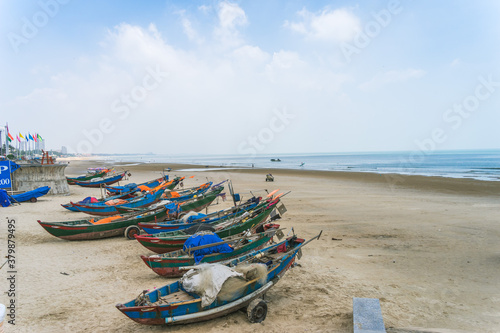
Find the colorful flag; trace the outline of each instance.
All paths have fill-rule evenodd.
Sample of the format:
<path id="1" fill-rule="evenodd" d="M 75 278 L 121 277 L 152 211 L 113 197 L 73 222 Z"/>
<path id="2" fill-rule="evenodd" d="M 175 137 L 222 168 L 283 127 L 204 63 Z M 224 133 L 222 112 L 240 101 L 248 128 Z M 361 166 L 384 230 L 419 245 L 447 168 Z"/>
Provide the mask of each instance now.
<path id="1" fill-rule="evenodd" d="M 16 135 L 17 141 L 20 142 L 21 142 L 20 138 L 18 138 L 20 137 Z"/>
<path id="2" fill-rule="evenodd" d="M 37 141 L 37 136 L 36 132 L 33 136 L 33 139 L 36 143 Z"/>
<path id="3" fill-rule="evenodd" d="M 37 135 L 38 139 L 41 141 L 43 141 L 43 139 L 38 133 Z"/>
<path id="4" fill-rule="evenodd" d="M 25 135 L 25 139 L 28 143 L 29 139 L 29 135 Z"/>
<path id="5" fill-rule="evenodd" d="M 20 133 L 19 132 L 19 137 L 23 139 L 25 139 L 25 137 Z"/>
<path id="6" fill-rule="evenodd" d="M 33 141 L 34 141 L 34 140 L 31 134 L 29 134 L 29 139 Z"/>
<path id="7" fill-rule="evenodd" d="M 9 142 L 12 142 L 14 139 L 10 133 L 9 131 L 8 124 L 7 122 L 6 127 L 8 139 Z"/>

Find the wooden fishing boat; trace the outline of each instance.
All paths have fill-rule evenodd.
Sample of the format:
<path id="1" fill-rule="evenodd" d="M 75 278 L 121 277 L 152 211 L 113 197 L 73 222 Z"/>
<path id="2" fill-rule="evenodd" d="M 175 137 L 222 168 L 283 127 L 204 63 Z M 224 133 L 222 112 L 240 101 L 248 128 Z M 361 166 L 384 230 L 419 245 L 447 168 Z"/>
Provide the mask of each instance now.
<path id="1" fill-rule="evenodd" d="M 247 211 L 254 208 L 259 204 L 260 198 L 253 197 L 241 205 L 218 211 L 206 215 L 202 214 L 200 217 L 194 216 L 185 221 L 184 219 L 179 219 L 155 223 L 141 223 L 137 225 L 148 234 L 155 234 L 163 232 L 167 232 L 185 229 L 189 228 L 199 223 L 211 224 L 219 221 L 237 217 L 243 214 Z"/>
<path id="2" fill-rule="evenodd" d="M 149 209 L 137 211 L 130 211 L 125 214 L 121 214 L 99 219 L 88 218 L 74 221 L 54 222 L 46 222 L 38 221 L 41 226 L 52 235 L 67 240 L 84 240 L 105 238 L 123 235 L 129 239 L 134 239 L 134 235 L 139 234 L 140 230 L 137 224 L 143 222 L 159 222 L 170 219 L 176 219 L 179 215 L 180 209 L 173 211 L 169 208 L 171 203 L 169 201 L 165 204 L 159 202 L 149 207 Z M 209 194 L 212 201 L 216 198 L 217 193 Z M 200 200 L 199 204 L 204 206 L 205 202 Z M 182 204 L 179 208 L 183 208 Z"/>
<path id="3" fill-rule="evenodd" d="M 249 229 L 255 230 L 259 225 L 263 223 L 275 208 L 280 199 L 278 198 L 260 209 L 254 211 L 250 214 L 246 215 L 245 214 L 234 223 L 230 221 L 225 221 L 212 225 L 216 230 L 216 234 L 221 238 L 237 235 Z M 181 249 L 184 243 L 190 236 L 185 230 L 181 230 L 177 231 L 160 233 L 153 235 L 136 235 L 135 237 L 142 245 L 150 250 L 159 254 Z"/>
<path id="4" fill-rule="evenodd" d="M 96 219 L 92 218 L 72 221 L 58 222 L 43 222 L 38 219 L 38 222 L 47 232 L 56 237 L 67 240 L 85 240 L 106 238 L 127 234 L 128 232 L 127 228 L 137 225 L 140 222 L 161 221 L 168 216 L 168 211 L 165 206 L 161 206 L 147 211 L 137 212 Z"/>
<path id="5" fill-rule="evenodd" d="M 150 193 L 152 192 L 147 193 L 142 196 L 127 200 L 123 204 L 122 201 L 118 201 L 118 204 L 114 205 L 108 201 L 106 202 L 110 204 L 98 205 L 88 205 L 77 203 L 73 203 L 73 207 L 77 209 L 81 212 L 92 215 L 101 216 L 107 216 L 114 215 L 120 213 L 117 209 L 118 207 L 133 208 L 142 208 L 147 207 L 159 201 L 163 191 L 161 188 L 160 190 Z"/>
<path id="6" fill-rule="evenodd" d="M 74 185 L 76 184 L 75 181 L 88 181 L 95 178 L 104 177 L 107 173 L 110 170 L 106 169 L 98 172 L 81 176 L 77 177 L 66 177 L 67 181 L 69 185 Z"/>
<path id="7" fill-rule="evenodd" d="M 105 198 L 97 199 L 92 197 L 88 197 L 83 200 L 77 202 L 76 204 L 85 205 L 104 205 L 107 201 L 119 199 L 129 199 L 138 197 L 134 194 L 138 191 L 136 189 L 132 189 L 128 192 L 125 192 L 106 197 Z M 74 206 L 75 204 L 74 202 L 70 202 L 65 204 L 61 204 L 62 207 L 68 210 L 75 212 L 79 212 L 80 210 Z"/>
<path id="8" fill-rule="evenodd" d="M 272 225 L 270 229 L 266 231 L 248 236 L 241 237 L 237 236 L 231 236 L 222 240 L 233 248 L 233 252 L 223 253 L 215 253 L 204 255 L 200 262 L 203 263 L 212 263 L 221 261 L 240 256 L 251 251 L 259 249 L 265 246 L 274 236 L 279 225 Z M 195 265 L 195 259 L 193 253 L 195 249 L 191 248 L 188 254 L 185 249 L 162 254 L 147 256 L 140 256 L 146 265 L 159 275 L 167 277 L 178 277 L 183 275 L 185 271 L 179 269 L 182 267 Z"/>
<path id="9" fill-rule="evenodd" d="M 163 177 L 145 182 L 140 184 L 131 183 L 123 186 L 116 186 L 104 185 L 104 187 L 109 193 L 118 194 L 124 192 L 128 192 L 134 189 L 149 190 L 159 185 L 164 182 L 168 182 L 168 175 L 163 176 Z M 174 189 L 184 177 L 177 177 L 165 188 L 170 190 Z"/>
<path id="10" fill-rule="evenodd" d="M 99 178 L 95 178 L 90 180 L 82 181 L 78 180 L 74 180 L 75 185 L 81 186 L 84 187 L 99 188 L 103 185 L 108 185 L 113 184 L 118 182 L 124 178 L 128 171 L 126 171 L 122 173 L 117 175 L 106 177 L 100 180 L 95 180 Z"/>
<path id="11" fill-rule="evenodd" d="M 117 304 L 116 308 L 129 318 L 140 324 L 155 325 L 165 325 L 185 324 L 208 320 L 229 314 L 245 307 L 250 322 L 260 322 L 265 319 L 267 312 L 267 304 L 260 298 L 281 279 L 287 270 L 293 267 L 296 259 L 301 257 L 301 249 L 309 242 L 320 237 L 321 233 L 307 242 L 294 236 L 280 243 L 258 251 L 224 262 L 225 265 L 219 264 L 211 264 L 198 266 L 186 273 L 182 279 L 149 292 L 143 291 L 138 297 L 124 304 Z M 206 271 L 224 272 L 228 270 L 228 265 L 234 271 L 242 273 L 243 277 L 232 277 L 226 280 L 215 297 L 208 298 L 206 292 L 207 288 L 196 286 L 193 281 L 197 278 L 206 286 Z"/>

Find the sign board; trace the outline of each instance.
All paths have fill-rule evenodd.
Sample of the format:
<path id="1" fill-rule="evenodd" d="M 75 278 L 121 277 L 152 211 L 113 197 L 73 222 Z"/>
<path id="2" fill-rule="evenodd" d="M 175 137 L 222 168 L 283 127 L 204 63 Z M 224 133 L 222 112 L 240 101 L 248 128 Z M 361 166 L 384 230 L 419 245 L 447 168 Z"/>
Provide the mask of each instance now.
<path id="1" fill-rule="evenodd" d="M 11 173 L 19 168 L 19 167 L 20 166 L 13 162 L 9 161 L 0 161 L 0 188 L 11 188 Z"/>

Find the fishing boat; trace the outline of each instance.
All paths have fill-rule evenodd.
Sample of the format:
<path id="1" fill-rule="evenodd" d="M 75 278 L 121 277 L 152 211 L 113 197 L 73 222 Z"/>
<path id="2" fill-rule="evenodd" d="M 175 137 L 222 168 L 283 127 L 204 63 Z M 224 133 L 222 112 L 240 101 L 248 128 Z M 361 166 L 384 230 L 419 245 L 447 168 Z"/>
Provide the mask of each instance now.
<path id="1" fill-rule="evenodd" d="M 106 238 L 123 235 L 127 236 L 130 231 L 129 227 L 137 225 L 140 222 L 161 221 L 168 216 L 168 211 L 164 206 L 160 206 L 147 211 L 137 212 L 96 219 L 93 218 L 61 222 L 43 222 L 38 219 L 38 222 L 47 232 L 56 237 L 67 240 L 85 240 Z"/>
<path id="2" fill-rule="evenodd" d="M 221 220 L 238 217 L 247 211 L 256 207 L 260 203 L 260 198 L 253 197 L 244 203 L 240 205 L 208 214 L 193 215 L 186 218 L 184 217 L 180 219 L 155 223 L 140 223 L 138 226 L 148 234 L 155 234 L 163 232 L 168 232 L 178 230 L 186 229 L 200 223 L 210 224 Z"/>
<path id="3" fill-rule="evenodd" d="M 99 178 L 94 178 L 90 180 L 82 181 L 78 180 L 74 180 L 75 185 L 81 186 L 84 187 L 99 188 L 103 185 L 108 185 L 116 183 L 120 181 L 124 178 L 128 171 L 126 171 L 122 173 L 117 175 L 105 177 L 101 179 Z"/>
<path id="4" fill-rule="evenodd" d="M 231 252 L 215 252 L 204 255 L 197 261 L 194 253 L 198 248 L 186 248 L 185 244 L 183 249 L 167 253 L 147 256 L 142 255 L 141 258 L 147 266 L 160 276 L 171 277 L 178 277 L 184 274 L 186 270 L 180 270 L 181 267 L 188 266 L 192 266 L 199 263 L 212 263 L 221 261 L 240 256 L 251 251 L 259 249 L 265 246 L 272 239 L 279 227 L 277 224 L 269 225 L 269 230 L 254 234 L 241 237 L 237 236 L 231 236 L 223 239 L 223 243 L 229 245 L 232 250 Z M 200 246 L 199 249 L 205 250 L 208 246 L 210 249 L 210 245 L 206 246 Z"/>
<path id="5" fill-rule="evenodd" d="M 112 200 L 137 198 L 136 194 L 137 190 L 132 188 L 129 192 L 125 192 L 106 197 L 104 198 L 98 199 L 94 197 L 87 197 L 84 199 L 75 203 L 71 202 L 65 204 L 61 204 L 62 207 L 68 210 L 75 212 L 79 212 L 80 210 L 74 206 L 75 204 L 86 205 L 105 205 L 106 202 Z"/>
<path id="6" fill-rule="evenodd" d="M 164 199 L 174 203 L 178 203 L 179 209 L 179 213 L 176 218 L 190 211 L 198 212 L 207 207 L 213 202 L 222 191 L 223 187 L 212 188 L 211 192 L 205 193 L 208 189 L 201 189 L 196 192 L 191 192 L 188 194 L 177 197 L 166 199 Z M 127 205 L 120 205 L 116 207 L 117 211 L 121 213 L 125 213 L 132 210 L 136 210 L 136 208 L 125 206 Z"/>
<path id="7" fill-rule="evenodd" d="M 37 202 L 37 198 L 47 194 L 50 190 L 51 188 L 48 186 L 43 186 L 30 191 L 28 191 L 18 194 L 13 195 L 9 195 L 10 198 L 12 202 L 23 202 L 28 201 L 33 202 Z"/>
<path id="8" fill-rule="evenodd" d="M 54 236 L 68 240 L 84 240 L 105 238 L 123 235 L 129 239 L 134 239 L 134 235 L 139 234 L 140 230 L 137 226 L 138 223 L 145 222 L 160 222 L 169 219 L 176 219 L 179 215 L 178 207 L 172 208 L 172 203 L 168 201 L 166 202 L 162 201 L 152 205 L 145 210 L 135 211 L 130 211 L 125 214 L 120 214 L 99 219 L 90 218 L 70 221 L 56 222 L 43 222 L 39 220 L 38 223 L 48 232 Z M 212 193 L 209 198 L 213 201 L 216 197 L 218 193 Z M 206 202 L 202 201 L 198 203 L 202 205 Z M 183 205 L 178 206 L 183 209 Z"/>
<path id="9" fill-rule="evenodd" d="M 262 299 L 265 293 L 281 279 L 287 270 L 294 266 L 296 258 L 301 258 L 301 249 L 311 241 L 320 237 L 321 233 L 307 242 L 294 236 L 282 242 L 252 253 L 227 261 L 222 264 L 206 264 L 194 267 L 185 274 L 182 279 L 149 292 L 145 290 L 137 297 L 123 304 L 117 304 L 116 308 L 129 318 L 140 324 L 153 325 L 168 325 L 185 324 L 209 320 L 246 308 L 246 312 L 250 322 L 262 322 L 267 314 L 267 304 Z M 224 276 L 224 283 L 216 283 L 209 278 L 211 275 Z"/>
<path id="10" fill-rule="evenodd" d="M 124 192 L 128 192 L 132 190 L 149 190 L 159 185 L 164 182 L 170 181 L 168 175 L 163 176 L 163 177 L 145 182 L 140 184 L 131 183 L 123 186 L 116 186 L 104 185 L 104 187 L 109 193 L 118 194 Z M 171 190 L 175 188 L 185 177 L 176 177 L 165 189 Z"/>
<path id="11" fill-rule="evenodd" d="M 117 209 L 118 207 L 135 208 L 140 208 L 147 207 L 159 201 L 163 192 L 163 188 L 155 192 L 148 192 L 142 196 L 127 200 L 121 200 L 121 199 L 110 201 L 109 200 L 103 205 L 82 204 L 78 203 L 73 203 L 73 207 L 77 209 L 81 212 L 92 215 L 101 216 L 107 216 L 114 215 L 120 213 Z"/>
<path id="12" fill-rule="evenodd" d="M 66 177 L 68 185 L 74 185 L 76 184 L 75 181 L 88 181 L 95 178 L 100 178 L 105 176 L 109 171 L 108 169 L 104 169 L 97 172 L 91 173 L 86 174 L 88 175 L 84 175 L 76 177 Z"/>
<path id="13" fill-rule="evenodd" d="M 267 219 L 276 206 L 279 201 L 279 198 L 251 213 L 247 213 L 236 219 L 214 224 L 212 227 L 216 230 L 216 234 L 221 238 L 227 237 L 240 234 L 250 229 L 254 230 Z M 181 249 L 184 243 L 191 235 L 188 231 L 189 229 L 160 233 L 153 235 L 136 235 L 135 237 L 142 245 L 150 250 L 159 254 Z"/>

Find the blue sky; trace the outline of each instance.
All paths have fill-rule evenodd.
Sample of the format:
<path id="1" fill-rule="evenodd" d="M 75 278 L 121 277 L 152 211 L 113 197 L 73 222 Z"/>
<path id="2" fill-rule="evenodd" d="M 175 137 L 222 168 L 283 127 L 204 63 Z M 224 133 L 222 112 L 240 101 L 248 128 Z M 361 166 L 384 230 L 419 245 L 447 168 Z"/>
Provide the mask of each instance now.
<path id="1" fill-rule="evenodd" d="M 500 148 L 500 70 L 500 4 L 496 1 L 193 1 L 86 1 L 52 0 L 26 1 L 0 0 L 0 85 L 1 123 L 8 122 L 12 133 L 38 132 L 45 138 L 48 148 L 59 149 L 63 146 L 80 153 L 136 153 L 147 152 L 177 154 L 253 154 L 416 150 L 483 149 Z"/>

